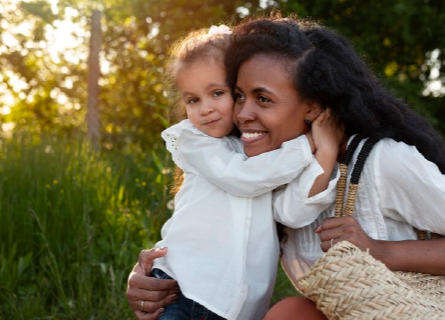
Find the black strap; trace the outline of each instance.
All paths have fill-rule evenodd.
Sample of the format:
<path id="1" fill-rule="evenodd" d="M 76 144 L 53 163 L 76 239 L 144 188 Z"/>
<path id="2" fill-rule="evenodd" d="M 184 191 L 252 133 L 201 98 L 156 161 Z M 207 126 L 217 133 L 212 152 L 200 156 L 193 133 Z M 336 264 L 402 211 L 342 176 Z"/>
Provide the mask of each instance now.
<path id="1" fill-rule="evenodd" d="M 379 139 L 373 138 L 368 138 L 362 147 L 355 163 L 354 166 L 351 176 L 350 182 L 354 184 L 358 184 L 364 165 L 365 162 L 367 158 L 375 144 L 379 141 Z"/>

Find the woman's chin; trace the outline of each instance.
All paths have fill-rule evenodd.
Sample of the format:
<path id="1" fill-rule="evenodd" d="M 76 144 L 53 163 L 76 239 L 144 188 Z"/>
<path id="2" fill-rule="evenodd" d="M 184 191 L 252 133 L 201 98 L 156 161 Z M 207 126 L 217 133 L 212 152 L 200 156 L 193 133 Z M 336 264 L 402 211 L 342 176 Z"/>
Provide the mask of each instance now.
<path id="1" fill-rule="evenodd" d="M 244 146 L 244 152 L 246 156 L 251 157 L 257 156 L 263 153 L 271 151 L 272 150 L 264 146 L 245 145 Z"/>

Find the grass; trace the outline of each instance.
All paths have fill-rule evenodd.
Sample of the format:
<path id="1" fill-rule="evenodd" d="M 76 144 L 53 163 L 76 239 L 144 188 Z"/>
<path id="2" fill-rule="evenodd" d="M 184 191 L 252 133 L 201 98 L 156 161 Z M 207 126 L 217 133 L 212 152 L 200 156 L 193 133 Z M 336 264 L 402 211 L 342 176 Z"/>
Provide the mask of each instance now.
<path id="1" fill-rule="evenodd" d="M 171 179 L 169 158 L 163 148 L 155 151 L 144 151 L 132 146 L 120 152 L 92 152 L 87 143 L 51 138 L 38 139 L 28 136 L 1 142 L 0 149 L 0 320 L 29 319 L 135 319 L 127 304 L 125 294 L 127 277 L 141 249 L 152 247 L 159 238 L 159 230 L 171 213 L 166 207 L 171 198 L 168 191 Z M 281 270 L 280 270 L 273 301 L 296 293 Z"/>

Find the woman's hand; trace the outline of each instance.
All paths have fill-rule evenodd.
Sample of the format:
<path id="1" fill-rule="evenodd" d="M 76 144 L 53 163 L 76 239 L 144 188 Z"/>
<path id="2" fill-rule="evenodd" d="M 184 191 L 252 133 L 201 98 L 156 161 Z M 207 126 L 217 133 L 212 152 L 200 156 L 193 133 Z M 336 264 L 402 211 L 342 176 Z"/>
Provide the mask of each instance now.
<path id="1" fill-rule="evenodd" d="M 131 309 L 139 320 L 149 320 L 156 319 L 161 316 L 164 311 L 163 307 L 176 301 L 178 297 L 179 289 L 176 280 L 159 279 L 148 276 L 150 275 L 154 260 L 165 255 L 168 249 L 153 248 L 153 249 L 141 251 L 138 262 L 133 269 L 128 278 L 127 299 Z"/>
<path id="2" fill-rule="evenodd" d="M 321 249 L 325 252 L 336 243 L 343 241 L 348 241 L 364 251 L 368 249 L 371 255 L 376 251 L 379 242 L 371 238 L 365 233 L 355 218 L 351 216 L 346 217 L 330 218 L 325 219 L 314 231 L 314 232 L 319 234 L 321 242 Z"/>

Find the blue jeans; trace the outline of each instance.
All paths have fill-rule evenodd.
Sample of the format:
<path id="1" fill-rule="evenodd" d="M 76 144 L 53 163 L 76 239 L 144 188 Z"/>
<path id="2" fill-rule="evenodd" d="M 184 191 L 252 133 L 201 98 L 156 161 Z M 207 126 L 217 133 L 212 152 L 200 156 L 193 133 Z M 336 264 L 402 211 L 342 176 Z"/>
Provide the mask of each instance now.
<path id="1" fill-rule="evenodd" d="M 171 304 L 164 307 L 165 311 L 163 315 L 157 319 L 161 320 L 226 320 L 218 315 L 217 315 L 198 303 L 192 300 L 187 298 L 180 292 L 179 299 L 173 304 Z M 151 275 L 159 279 L 172 279 L 171 277 L 160 269 L 154 268 Z"/>

